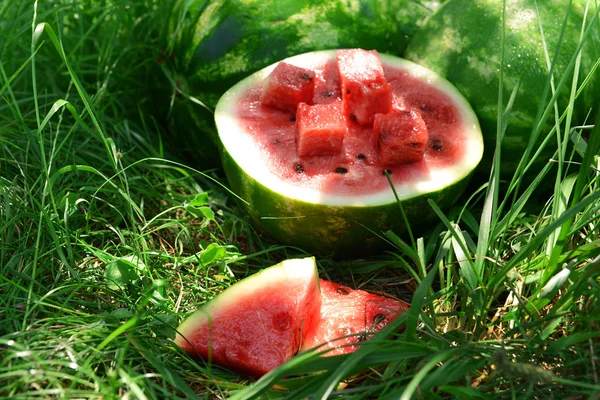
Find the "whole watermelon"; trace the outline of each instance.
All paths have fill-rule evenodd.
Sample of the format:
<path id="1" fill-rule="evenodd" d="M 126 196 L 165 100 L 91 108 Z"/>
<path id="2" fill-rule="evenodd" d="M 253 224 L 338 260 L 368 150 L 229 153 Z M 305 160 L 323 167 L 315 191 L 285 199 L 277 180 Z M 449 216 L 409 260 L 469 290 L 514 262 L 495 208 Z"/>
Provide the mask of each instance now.
<path id="1" fill-rule="evenodd" d="M 213 117 L 213 110 L 219 98 L 225 91 L 243 78 L 264 67 L 289 56 L 315 50 L 358 47 L 392 54 L 401 55 L 423 19 L 430 14 L 439 2 L 414 0 L 332 0 L 328 1 L 284 0 L 269 1 L 259 0 L 176 0 L 163 32 L 163 54 L 160 58 L 162 77 L 159 84 L 157 114 L 168 126 L 170 138 L 184 155 L 197 166 L 205 167 L 218 165 L 217 137 Z"/>
<path id="2" fill-rule="evenodd" d="M 552 73 L 556 87 L 564 75 L 568 79 L 558 98 L 558 108 L 562 114 L 568 104 L 573 73 L 568 67 L 577 50 L 584 18 L 587 25 L 595 22 L 582 50 L 579 86 L 600 58 L 600 30 L 597 18 L 598 10 L 592 1 L 586 17 L 585 10 L 587 0 L 573 0 L 570 8 L 568 0 L 506 0 L 503 78 L 503 104 L 507 104 L 511 94 L 519 81 L 519 87 L 508 122 L 502 148 L 501 179 L 512 180 L 519 161 L 527 146 L 537 119 L 539 109 L 550 74 L 550 68 L 544 48 L 548 51 L 548 60 L 556 60 Z M 445 77 L 457 87 L 472 105 L 480 121 L 484 136 L 486 152 L 479 170 L 479 182 L 486 181 L 489 176 L 496 141 L 503 24 L 503 0 L 450 0 L 437 10 L 414 36 L 405 54 L 406 58 L 433 70 Z M 576 101 L 575 123 L 583 123 L 590 110 L 599 108 L 600 70 L 596 70 L 590 82 Z M 554 134 L 523 180 L 523 184 L 527 184 L 550 159 L 557 147 Z M 534 147 L 537 150 L 554 125 L 554 110 L 552 110 Z M 547 175 L 546 188 L 554 181 Z M 543 104 L 548 104 L 552 96 L 551 91 Z M 560 33 L 565 22 L 564 32 Z"/>

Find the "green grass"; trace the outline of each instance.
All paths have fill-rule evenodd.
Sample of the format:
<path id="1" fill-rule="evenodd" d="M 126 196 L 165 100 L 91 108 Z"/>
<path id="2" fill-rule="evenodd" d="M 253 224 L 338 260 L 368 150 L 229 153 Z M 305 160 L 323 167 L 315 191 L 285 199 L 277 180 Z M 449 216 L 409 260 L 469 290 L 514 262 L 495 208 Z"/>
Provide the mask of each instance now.
<path id="1" fill-rule="evenodd" d="M 334 359 L 304 353 L 257 381 L 190 359 L 172 345 L 176 325 L 195 308 L 238 280 L 283 258 L 303 255 L 299 249 L 281 247 L 255 230 L 238 208 L 220 170 L 198 171 L 182 158 L 152 111 L 159 53 L 157 36 L 170 5 L 157 0 L 65 0 L 33 2 L 17 0 L 0 2 L 0 398 L 240 398 L 347 398 L 351 399 L 466 398 L 598 398 L 600 359 L 600 176 L 600 121 L 590 118 L 585 127 L 572 125 L 569 111 L 551 108 L 547 112 L 561 122 L 561 136 L 545 131 L 561 151 L 543 179 L 555 181 L 553 196 L 541 197 L 535 187 L 500 188 L 496 173 L 481 190 L 467 194 L 462 204 L 444 213 L 431 203 L 441 222 L 426 236 L 407 244 L 388 234 L 399 249 L 364 260 L 337 261 L 319 258 L 321 276 L 367 289 L 382 290 L 413 302 L 410 310 L 353 354 Z M 578 154 L 567 152 L 567 143 L 591 132 L 588 142 L 579 141 Z M 501 99 L 510 116 L 510 99 Z"/>

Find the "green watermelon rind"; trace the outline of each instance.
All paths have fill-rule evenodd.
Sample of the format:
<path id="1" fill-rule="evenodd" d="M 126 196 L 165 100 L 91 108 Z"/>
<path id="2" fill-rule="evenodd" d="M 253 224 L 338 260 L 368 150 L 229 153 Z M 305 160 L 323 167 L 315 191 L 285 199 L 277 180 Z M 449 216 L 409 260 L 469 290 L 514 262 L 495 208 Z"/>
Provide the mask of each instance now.
<path id="1" fill-rule="evenodd" d="M 503 103 L 507 104 L 515 85 L 520 84 L 503 139 L 500 176 L 509 181 L 513 176 L 536 123 L 542 94 L 547 83 L 548 66 L 540 32 L 540 17 L 550 60 L 553 60 L 569 1 L 538 1 L 536 6 L 533 1 L 515 0 L 507 2 L 506 18 L 502 18 L 503 13 L 502 2 L 491 0 L 449 0 L 436 10 L 413 36 L 405 53 L 404 57 L 436 72 L 448 79 L 471 103 L 480 121 L 485 141 L 485 156 L 477 172 L 477 181 L 488 180 L 497 137 L 498 101 L 503 19 L 506 26 L 504 41 L 503 92 Z M 559 82 L 577 47 L 587 0 L 573 0 L 559 55 L 554 69 L 555 85 Z M 600 73 L 596 71 L 595 76 L 575 104 L 575 124 L 582 124 L 591 107 L 598 107 L 600 96 Z M 600 22 L 598 21 L 582 50 L 580 84 L 600 57 Z M 524 181 L 530 181 L 554 154 L 556 141 L 552 140 L 536 160 Z M 568 82 L 559 96 L 561 113 L 568 103 L 571 82 Z M 542 129 L 541 136 L 545 136 L 554 126 L 553 111 Z M 588 13 L 587 20 L 588 25 L 598 10 L 592 5 Z M 535 153 L 541 142 L 541 137 L 533 147 Z M 546 102 L 553 96 L 549 93 Z"/>
<path id="2" fill-rule="evenodd" d="M 265 165 L 258 162 L 261 158 L 261 150 L 250 139 L 239 134 L 240 128 L 233 112 L 233 106 L 237 97 L 249 87 L 264 79 L 275 66 L 272 65 L 241 81 L 225 93 L 217 105 L 215 118 L 222 144 L 222 161 L 231 189 L 245 201 L 245 208 L 257 225 L 274 238 L 283 243 L 299 247 L 307 251 L 342 256 L 369 253 L 382 247 L 384 242 L 377 236 L 388 230 L 393 230 L 396 234 L 405 235 L 407 231 L 400 207 L 393 191 L 388 187 L 378 193 L 363 196 L 327 194 L 314 189 L 298 187 L 282 181 L 269 172 Z M 436 86 L 453 99 L 468 128 L 466 150 L 460 163 L 435 172 L 428 183 L 421 182 L 395 187 L 400 202 L 413 231 L 418 232 L 431 225 L 437 218 L 427 202 L 431 199 L 444 210 L 455 204 L 465 189 L 471 174 L 481 159 L 483 152 L 483 141 L 477 119 L 470 106 L 464 98 L 451 84 L 430 71 L 416 64 L 390 55 L 379 54 L 383 63 L 405 68 Z M 335 51 L 319 51 L 287 58 L 286 62 L 304 65 L 335 57 Z"/>

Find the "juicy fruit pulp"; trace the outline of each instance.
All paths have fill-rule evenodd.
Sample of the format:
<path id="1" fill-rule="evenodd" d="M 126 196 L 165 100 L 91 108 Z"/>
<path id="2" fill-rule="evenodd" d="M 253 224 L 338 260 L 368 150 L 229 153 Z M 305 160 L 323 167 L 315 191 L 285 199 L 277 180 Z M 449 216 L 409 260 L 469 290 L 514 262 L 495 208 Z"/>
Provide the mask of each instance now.
<path id="1" fill-rule="evenodd" d="M 380 165 L 377 141 L 370 127 L 365 127 L 352 120 L 347 124 L 340 153 L 330 156 L 298 157 L 296 142 L 296 116 L 261 103 L 260 98 L 264 81 L 277 65 L 264 69 L 241 81 L 225 93 L 217 105 L 215 119 L 222 144 L 223 166 L 231 187 L 244 201 L 244 206 L 256 224 L 279 242 L 300 247 L 307 251 L 347 258 L 382 250 L 386 243 L 379 237 L 389 229 L 398 235 L 406 237 L 408 228 L 404 221 L 418 221 L 418 225 L 411 226 L 413 233 L 421 234 L 438 219 L 430 209 L 429 201 L 434 201 L 443 211 L 454 204 L 466 186 L 469 177 L 483 154 L 483 141 L 477 120 L 469 105 L 451 84 L 425 68 L 400 58 L 379 54 L 385 77 L 392 87 L 392 111 L 413 109 L 421 115 L 428 132 L 428 142 L 421 161 L 392 167 Z M 323 51 L 304 54 L 283 60 L 289 64 L 315 71 L 313 104 L 336 104 L 342 101 L 341 82 L 335 51 Z M 393 191 L 388 179 L 394 184 Z"/>
<path id="2" fill-rule="evenodd" d="M 302 350 L 316 349 L 316 351 L 331 350 L 323 354 L 329 356 L 349 353 L 355 351 L 361 342 L 367 339 L 409 308 L 408 304 L 397 300 L 361 290 L 358 290 L 326 280 L 320 278 L 321 302 L 321 316 L 315 333 L 306 337 Z"/>
<path id="3" fill-rule="evenodd" d="M 324 344 L 333 350 L 325 355 L 343 354 L 356 350 L 360 342 L 367 339 L 408 308 L 407 304 L 382 296 L 351 288 L 318 278 L 315 259 L 311 257 L 302 259 L 290 259 L 263 270 L 231 286 L 186 319 L 179 328 L 175 343 L 192 356 L 206 360 L 238 372 L 258 377 L 268 372 L 292 358 L 297 352 L 309 350 L 318 345 Z M 344 337 L 351 334 L 356 336 Z"/>
<path id="4" fill-rule="evenodd" d="M 314 258 L 288 260 L 259 272 L 231 286 L 186 319 L 179 329 L 175 343 L 191 355 L 248 375 L 260 376 L 288 360 L 298 352 L 307 335 L 312 331 L 319 315 L 320 297 L 318 276 Z"/>

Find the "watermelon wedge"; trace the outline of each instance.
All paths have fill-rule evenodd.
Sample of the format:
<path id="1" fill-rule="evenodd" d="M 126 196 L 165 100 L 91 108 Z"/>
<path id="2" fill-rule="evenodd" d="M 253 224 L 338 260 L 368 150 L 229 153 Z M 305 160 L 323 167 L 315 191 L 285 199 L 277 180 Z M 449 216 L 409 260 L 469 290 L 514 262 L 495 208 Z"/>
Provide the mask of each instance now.
<path id="1" fill-rule="evenodd" d="M 231 286 L 190 316 L 180 326 L 174 343 L 191 355 L 247 375 L 260 376 L 288 360 L 298 352 L 307 335 L 312 331 L 311 326 L 318 321 L 320 302 L 320 296 L 318 274 L 314 258 L 286 260 L 263 270 Z"/>
<path id="2" fill-rule="evenodd" d="M 397 57 L 359 49 L 345 49 L 341 51 L 321 51 L 303 54 L 283 60 L 286 64 L 314 72 L 314 103 L 300 107 L 296 118 L 290 118 L 289 113 L 261 103 L 262 92 L 269 88 L 265 83 L 279 64 L 272 65 L 239 82 L 226 92 L 217 104 L 215 118 L 221 143 L 223 164 L 230 186 L 244 201 L 243 205 L 257 225 L 279 242 L 299 247 L 309 252 L 346 258 L 380 251 L 387 244 L 380 237 L 390 229 L 400 236 L 408 234 L 403 211 L 415 233 L 421 234 L 438 219 L 427 201 L 432 200 L 444 210 L 457 202 L 483 153 L 483 140 L 477 119 L 469 104 L 449 82 L 427 69 Z M 372 126 L 377 114 L 399 113 L 400 118 L 382 118 L 376 135 Z M 386 100 L 374 108 L 361 103 L 373 101 L 374 97 Z M 315 121 L 308 123 L 304 115 L 315 115 Z M 416 135 L 394 131 L 407 128 Z M 401 154 L 401 163 L 391 160 Z M 353 98 L 347 98 L 348 87 Z M 327 104 L 331 114 L 324 113 Z M 340 129 L 340 120 L 346 129 Z"/>
<path id="3" fill-rule="evenodd" d="M 245 375 L 259 377 L 292 358 L 297 352 L 329 349 L 325 356 L 344 354 L 355 351 L 363 341 L 382 328 L 408 308 L 406 303 L 390 298 L 345 286 L 319 278 L 314 257 L 300 259 L 290 259 L 265 269 L 231 286 L 192 314 L 179 326 L 175 344 L 194 358 L 219 365 Z"/>
<path id="4" fill-rule="evenodd" d="M 315 348 L 317 352 L 329 349 L 324 355 L 329 356 L 351 353 L 357 349 L 362 341 L 366 340 L 410 307 L 407 303 L 391 298 L 360 290 L 355 289 L 326 280 L 320 278 L 321 298 L 321 316 L 315 333 L 306 337 L 302 347 L 303 352 Z"/>

